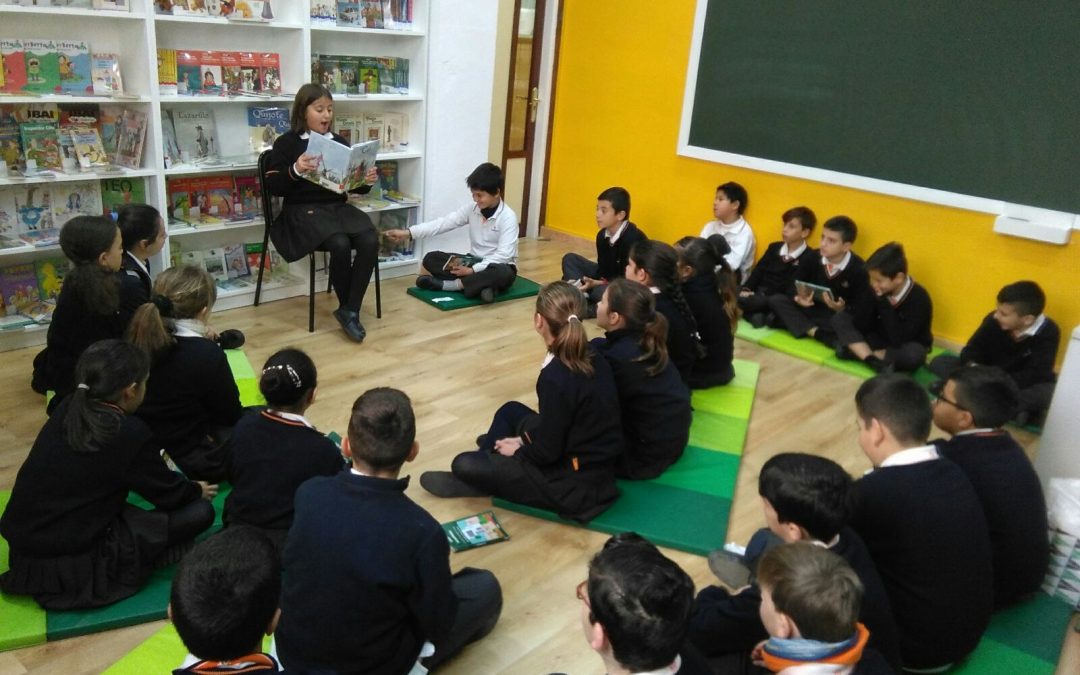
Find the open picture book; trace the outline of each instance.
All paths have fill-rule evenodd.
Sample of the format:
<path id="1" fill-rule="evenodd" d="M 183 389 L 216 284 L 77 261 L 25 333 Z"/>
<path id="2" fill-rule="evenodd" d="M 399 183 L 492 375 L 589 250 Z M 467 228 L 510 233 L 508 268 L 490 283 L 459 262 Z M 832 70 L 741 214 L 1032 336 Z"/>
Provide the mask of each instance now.
<path id="1" fill-rule="evenodd" d="M 364 177 L 368 169 L 374 166 L 381 141 L 374 140 L 358 143 L 350 147 L 318 134 L 312 133 L 309 138 L 306 154 L 318 156 L 319 160 L 317 167 L 314 171 L 302 174 L 304 178 L 323 187 L 338 193 L 348 192 L 364 185 Z"/>

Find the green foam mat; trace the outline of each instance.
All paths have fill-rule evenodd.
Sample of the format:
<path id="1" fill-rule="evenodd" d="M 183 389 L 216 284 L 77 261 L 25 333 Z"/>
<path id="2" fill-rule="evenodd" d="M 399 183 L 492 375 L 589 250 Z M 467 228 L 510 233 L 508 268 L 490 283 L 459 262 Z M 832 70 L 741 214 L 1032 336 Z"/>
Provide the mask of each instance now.
<path id="1" fill-rule="evenodd" d="M 1039 593 L 1034 597 L 1020 604 L 996 612 L 975 651 L 963 662 L 948 672 L 965 675 L 1051 675 L 1055 672 L 1064 635 L 1072 613 L 1070 606 L 1062 600 Z"/>
<path id="2" fill-rule="evenodd" d="M 266 401 L 259 390 L 258 379 L 245 353 L 239 349 L 224 350 L 227 357 L 231 372 L 238 388 L 242 405 L 251 406 L 266 405 Z"/>
<path id="3" fill-rule="evenodd" d="M 833 355 L 833 350 L 810 337 L 796 338 L 785 331 L 775 329 L 773 333 L 761 339 L 758 344 L 814 363 L 821 364 L 829 357 Z"/>
<path id="4" fill-rule="evenodd" d="M 449 311 L 483 304 L 479 298 L 469 299 L 459 292 L 431 291 L 412 286 L 407 289 L 408 294 L 422 301 L 443 311 Z M 536 295 L 539 291 L 540 285 L 533 281 L 519 275 L 508 289 L 496 295 L 494 302 L 502 302 Z"/>
<path id="5" fill-rule="evenodd" d="M 764 338 L 774 333 L 775 329 L 769 327 L 755 328 L 745 319 L 740 319 L 737 326 L 736 337 L 754 343 L 759 343 Z"/>
<path id="6" fill-rule="evenodd" d="M 690 442 L 682 457 L 659 477 L 644 481 L 617 481 L 622 495 L 613 505 L 584 526 L 590 529 L 611 534 L 628 531 L 637 532 L 655 544 L 703 555 L 723 545 L 754 393 L 759 371 L 758 363 L 735 359 L 736 378 L 729 386 L 693 392 L 694 411 L 690 432 Z M 577 522 L 563 519 L 549 511 L 494 498 L 493 503 L 499 507 L 556 522 L 580 526 Z"/>
<path id="7" fill-rule="evenodd" d="M 188 652 L 171 622 L 152 635 L 130 652 L 104 671 L 102 675 L 145 675 L 149 673 L 166 673 L 179 666 L 188 654 Z M 272 637 L 264 636 L 262 646 L 262 651 L 269 654 Z"/>
<path id="8" fill-rule="evenodd" d="M 46 613 L 29 597 L 0 594 L 0 651 L 4 651 L 39 644 L 46 641 Z M 0 536 L 0 574 L 8 570 L 8 546 L 6 541 Z M 5 509 L 11 495 L 10 490 L 2 490 L 0 494 L 0 513 Z"/>

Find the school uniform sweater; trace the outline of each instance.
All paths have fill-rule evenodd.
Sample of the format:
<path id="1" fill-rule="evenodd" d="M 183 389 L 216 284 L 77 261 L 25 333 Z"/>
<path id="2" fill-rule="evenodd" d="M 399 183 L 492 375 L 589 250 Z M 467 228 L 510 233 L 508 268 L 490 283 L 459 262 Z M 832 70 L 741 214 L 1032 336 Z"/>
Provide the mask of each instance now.
<path id="1" fill-rule="evenodd" d="M 285 205 L 294 205 L 343 202 L 347 201 L 348 195 L 324 188 L 296 174 L 294 168 L 295 161 L 307 150 L 308 138 L 290 130 L 276 139 L 271 150 L 266 175 L 266 185 L 272 194 L 283 197 Z M 372 186 L 365 185 L 352 191 L 359 194 L 364 194 L 370 191 Z M 333 140 L 348 147 L 348 142 L 338 134 L 332 134 Z"/>
<path id="2" fill-rule="evenodd" d="M 130 252 L 124 252 L 120 271 L 117 274 L 120 286 L 120 317 L 121 325 L 126 329 L 137 309 L 150 300 L 152 288 L 152 279 Z"/>
<path id="3" fill-rule="evenodd" d="M 984 319 L 961 352 L 961 360 L 964 365 L 971 363 L 997 366 L 1010 375 L 1021 389 L 1042 383 L 1056 381 L 1053 369 L 1060 340 L 1060 329 L 1054 321 L 1047 317 L 1043 325 L 1036 334 L 1017 341 L 999 327 L 991 312 Z"/>
<path id="4" fill-rule="evenodd" d="M 292 525 L 294 496 L 300 484 L 316 476 L 332 476 L 346 468 L 338 447 L 319 431 L 298 421 L 288 419 L 267 411 L 243 416 L 234 428 L 229 443 L 229 474 L 232 490 L 225 502 L 223 516 L 225 524 L 245 524 L 273 530 L 286 530 Z"/>
<path id="5" fill-rule="evenodd" d="M 693 369 L 693 376 L 696 381 L 711 374 L 722 374 L 731 372 L 734 355 L 734 333 L 711 271 L 706 275 L 695 276 L 682 284 L 683 294 L 687 301 L 695 318 L 702 345 L 705 350 L 704 356 L 694 362 Z"/>
<path id="6" fill-rule="evenodd" d="M 622 478 L 643 479 L 656 477 L 681 456 L 688 442 L 691 419 L 690 393 L 670 359 L 663 370 L 655 375 L 649 375 L 647 371 L 651 364 L 636 360 L 643 354 L 639 344 L 640 334 L 626 330 L 607 331 L 604 338 L 596 338 L 590 343 L 611 367 L 618 393 L 626 451 L 617 459 L 616 474 Z"/>
<path id="7" fill-rule="evenodd" d="M 785 261 L 780 252 L 785 242 L 779 241 L 770 244 L 748 278 L 742 283 L 743 288 L 764 295 L 782 294 L 790 297 L 795 294 L 794 281 L 796 275 L 808 261 L 818 263 L 819 257 L 816 250 L 808 247 L 798 256 Z"/>
<path id="8" fill-rule="evenodd" d="M 174 458 L 183 456 L 201 443 L 213 427 L 230 427 L 238 421 L 243 411 L 237 388 L 223 350 L 216 343 L 201 337 L 174 337 L 175 344 L 152 365 L 148 381 L 145 400 L 135 414 L 153 429 L 154 441 Z"/>
<path id="9" fill-rule="evenodd" d="M 916 668 L 939 666 L 965 658 L 976 646 L 989 621 L 993 597 L 993 576 L 989 535 L 979 499 L 964 473 L 954 463 L 938 459 L 911 464 L 876 469 L 855 482 L 852 527 L 860 535 L 875 563 L 886 590 L 900 634 L 900 650 L 904 666 Z"/>
<path id="10" fill-rule="evenodd" d="M 895 305 L 888 296 L 875 297 L 873 308 L 872 324 L 866 332 L 867 341 L 874 350 L 889 347 L 898 347 L 911 342 L 919 343 L 929 349 L 934 341 L 931 330 L 932 312 L 932 302 L 927 290 L 913 280 L 911 287 L 905 296 Z"/>
<path id="11" fill-rule="evenodd" d="M 834 299 L 843 299 L 848 307 L 846 311 L 850 311 L 860 318 L 865 317 L 867 302 L 872 292 L 870 288 L 864 261 L 852 251 L 850 258 L 844 269 L 830 277 L 819 251 L 808 252 L 799 257 L 806 259 L 794 276 L 797 280 L 828 287 L 832 292 Z"/>
<path id="12" fill-rule="evenodd" d="M 604 229 L 600 229 L 596 236 L 597 261 L 599 278 L 608 281 L 624 277 L 626 267 L 628 263 L 630 250 L 635 243 L 647 240 L 647 235 L 631 222 L 627 222 L 625 228 L 619 236 L 617 241 L 612 244 Z"/>
<path id="13" fill-rule="evenodd" d="M 711 586 L 702 589 L 695 600 L 689 624 L 688 639 L 704 653 L 709 656 L 747 651 L 769 636 L 758 614 L 761 601 L 760 587 L 755 583 L 741 593 L 732 596 L 723 587 Z M 869 645 L 888 661 L 898 668 L 900 664 L 899 634 L 887 593 L 874 562 L 861 538 L 849 526 L 840 530 L 839 540 L 829 550 L 844 558 L 850 565 L 864 585 L 864 595 L 859 619 L 870 631 Z"/>
<path id="14" fill-rule="evenodd" d="M 450 630 L 457 608 L 451 585 L 449 546 L 441 526 L 426 511 L 405 496 L 408 478 L 397 480 L 361 476 L 345 470 L 332 477 L 316 477 L 303 484 L 296 492 L 294 521 L 283 552 L 282 615 L 276 634 L 278 654 L 286 670 L 331 670 L 391 675 L 407 673 L 415 662 L 425 640 L 439 646 Z"/>
<path id="15" fill-rule="evenodd" d="M 1038 590 L 1048 567 L 1049 557 L 1047 509 L 1040 481 L 1023 450 L 1010 434 L 1000 429 L 987 432 L 957 435 L 948 440 L 940 439 L 935 442 L 940 454 L 960 467 L 971 482 L 980 501 L 988 524 L 994 571 L 995 604 L 1001 606 L 1021 596 Z"/>
<path id="16" fill-rule="evenodd" d="M 656 311 L 663 314 L 668 323 L 667 343 L 669 358 L 675 365 L 684 382 L 688 382 L 693 371 L 698 355 L 696 340 L 691 333 L 690 325 L 685 317 L 671 298 L 662 293 L 654 294 Z"/>
<path id="17" fill-rule="evenodd" d="M 59 398 L 72 392 L 77 384 L 74 380 L 75 368 L 78 360 L 85 349 L 95 342 L 106 339 L 120 339 L 124 334 L 118 311 L 102 313 L 95 307 L 89 307 L 74 283 L 62 288 L 48 329 L 46 350 L 34 361 L 35 370 L 34 381 L 43 383 L 44 388 L 53 390 Z"/>
<path id="18" fill-rule="evenodd" d="M 70 402 L 62 401 L 39 433 L 16 478 L 10 500 L 0 520 L 0 532 L 14 551 L 37 557 L 62 556 L 90 551 L 106 532 L 124 507 L 129 491 L 134 491 L 160 509 L 174 510 L 200 498 L 201 490 L 198 485 L 169 470 L 158 453 L 147 425 L 136 417 L 125 415 L 115 436 L 98 452 L 78 452 L 69 445 L 64 434 L 64 422 Z"/>

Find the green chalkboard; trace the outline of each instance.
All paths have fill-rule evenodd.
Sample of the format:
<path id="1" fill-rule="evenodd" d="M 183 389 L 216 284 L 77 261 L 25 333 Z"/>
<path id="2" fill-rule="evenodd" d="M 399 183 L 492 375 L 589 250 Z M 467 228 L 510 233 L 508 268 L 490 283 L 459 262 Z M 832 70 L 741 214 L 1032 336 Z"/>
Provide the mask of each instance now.
<path id="1" fill-rule="evenodd" d="M 894 0 L 843 0 L 788 2 L 773 0 L 708 0 L 702 31 L 688 141 L 693 146 L 966 195 L 1080 214 L 1080 1 L 939 0 L 935 2 Z"/>

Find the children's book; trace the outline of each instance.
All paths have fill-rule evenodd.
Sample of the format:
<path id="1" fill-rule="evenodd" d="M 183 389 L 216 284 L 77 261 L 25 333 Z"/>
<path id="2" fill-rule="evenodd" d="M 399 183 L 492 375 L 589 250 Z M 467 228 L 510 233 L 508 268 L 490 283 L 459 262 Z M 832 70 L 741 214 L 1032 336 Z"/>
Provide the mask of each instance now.
<path id="1" fill-rule="evenodd" d="M 58 139 L 61 157 L 61 170 L 67 173 L 72 173 L 78 170 L 79 165 L 73 139 L 70 133 L 70 129 L 58 129 Z"/>
<path id="2" fill-rule="evenodd" d="M 58 124 L 60 120 L 59 107 L 56 103 L 28 103 L 18 104 L 13 107 L 13 114 L 16 120 L 20 123 L 28 122 L 51 123 Z"/>
<path id="3" fill-rule="evenodd" d="M 335 114 L 333 119 L 334 129 L 335 133 L 343 137 L 350 145 L 363 141 L 363 119 L 361 115 Z"/>
<path id="4" fill-rule="evenodd" d="M 166 170 L 176 164 L 181 163 L 181 151 L 177 139 L 174 126 L 172 111 L 162 107 L 160 113 L 161 117 L 163 153 Z"/>
<path id="5" fill-rule="evenodd" d="M 0 294 L 3 298 L 5 312 L 8 316 L 22 312 L 29 308 L 39 300 L 37 279 L 32 262 L 0 268 Z"/>
<path id="6" fill-rule="evenodd" d="M 71 182 L 59 183 L 50 186 L 50 200 L 52 211 L 53 227 L 60 228 L 70 219 L 80 215 L 100 215 L 103 210 L 100 185 L 96 180 L 86 182 Z"/>
<path id="7" fill-rule="evenodd" d="M 73 142 L 75 152 L 79 166 L 84 169 L 91 169 L 95 167 L 103 167 L 109 165 L 108 157 L 105 151 L 99 131 L 92 127 L 73 127 L 68 132 Z"/>
<path id="8" fill-rule="evenodd" d="M 63 40 L 56 43 L 58 54 L 58 72 L 61 92 L 77 95 L 89 95 L 94 93 L 91 78 L 91 68 L 89 47 L 85 41 L 71 41 Z"/>
<path id="9" fill-rule="evenodd" d="M 220 51 L 223 85 L 223 93 L 230 95 L 240 94 L 243 90 L 242 83 L 241 65 L 240 52 Z"/>
<path id="10" fill-rule="evenodd" d="M 82 128 L 88 127 L 99 128 L 100 106 L 95 103 L 62 103 L 57 105 L 58 111 L 58 120 L 61 129 Z"/>
<path id="11" fill-rule="evenodd" d="M 250 146 L 253 152 L 258 153 L 271 148 L 275 140 L 290 129 L 290 110 L 286 108 L 272 108 L 248 107 L 247 116 L 250 139 Z"/>
<path id="12" fill-rule="evenodd" d="M 114 96 L 123 94 L 124 90 L 119 61 L 119 55 L 114 53 L 94 53 L 91 58 L 92 65 L 91 70 L 92 88 L 94 95 L 103 96 Z"/>
<path id="13" fill-rule="evenodd" d="M 2 38 L 0 42 L 0 59 L 3 63 L 3 74 L 4 82 L 0 91 L 15 93 L 23 90 L 27 83 L 27 77 L 25 59 L 25 45 L 22 39 Z"/>
<path id="14" fill-rule="evenodd" d="M 200 76 L 201 82 L 200 94 L 219 95 L 223 93 L 222 55 L 220 51 L 204 50 L 199 53 Z"/>
<path id="15" fill-rule="evenodd" d="M 227 276 L 231 279 L 248 276 L 250 273 L 246 252 L 243 244 L 226 245 L 223 249 Z"/>
<path id="16" fill-rule="evenodd" d="M 408 117 L 405 113 L 393 112 L 382 112 L 383 119 L 381 144 L 384 151 L 391 152 L 405 152 L 408 147 Z"/>
<path id="17" fill-rule="evenodd" d="M 233 194 L 236 189 L 231 175 L 219 175 L 217 176 L 202 176 L 195 178 L 191 200 L 193 205 L 197 206 L 203 222 L 207 222 L 207 219 L 215 219 L 225 221 L 233 219 Z"/>
<path id="18" fill-rule="evenodd" d="M 361 6 L 359 2 L 347 0 L 337 0 L 336 4 L 337 10 L 337 25 L 342 26 L 363 26 L 361 15 Z"/>
<path id="19" fill-rule="evenodd" d="M 17 239 L 18 235 L 18 221 L 13 190 L 6 188 L 0 188 L 0 238 L 10 241 Z"/>
<path id="20" fill-rule="evenodd" d="M 364 181 L 364 176 L 368 168 L 373 166 L 379 149 L 379 141 L 369 141 L 347 146 L 318 134 L 312 134 L 309 139 L 306 153 L 319 157 L 318 167 L 312 172 L 302 176 L 308 180 L 338 193 L 343 193 L 360 187 Z"/>
<path id="21" fill-rule="evenodd" d="M 476 264 L 481 262 L 482 258 L 468 254 L 451 254 L 448 258 L 443 267 L 443 271 L 450 271 L 457 267 L 466 267 L 471 268 Z"/>
<path id="22" fill-rule="evenodd" d="M 383 136 L 383 131 L 385 124 L 383 113 L 379 111 L 372 111 L 363 113 L 363 133 L 362 140 L 381 140 Z"/>
<path id="23" fill-rule="evenodd" d="M 318 66 L 317 73 L 319 82 L 333 93 L 344 93 L 343 85 L 341 83 L 341 70 L 337 55 L 320 54 L 318 58 Z"/>
<path id="24" fill-rule="evenodd" d="M 13 192 L 15 204 L 17 233 L 19 238 L 25 242 L 34 245 L 44 245 L 58 236 L 58 230 L 53 226 L 49 186 L 41 185 L 32 185 L 27 187 L 19 186 L 13 187 Z"/>
<path id="25" fill-rule="evenodd" d="M 176 50 L 178 94 L 182 95 L 195 95 L 201 93 L 202 81 L 199 58 L 200 52 L 193 50 Z"/>
<path id="26" fill-rule="evenodd" d="M 62 157 L 59 143 L 58 128 L 56 124 L 51 122 L 27 122 L 20 125 L 21 138 L 28 171 L 32 166 L 38 170 L 48 169 L 57 170 L 62 169 Z"/>
<path id="27" fill-rule="evenodd" d="M 100 182 L 102 206 L 102 214 L 108 217 L 114 216 L 121 207 L 127 204 L 138 203 L 146 203 L 146 190 L 143 178 L 116 177 L 103 179 Z"/>
<path id="28" fill-rule="evenodd" d="M 486 511 L 471 516 L 447 523 L 443 523 L 442 526 L 452 550 L 458 552 L 508 540 L 510 536 L 501 525 L 493 511 Z"/>
<path id="29" fill-rule="evenodd" d="M 358 61 L 359 93 L 364 94 L 376 94 L 380 93 L 380 80 L 378 59 L 375 57 L 360 57 Z"/>
<path id="30" fill-rule="evenodd" d="M 96 9 L 114 11 L 129 11 L 128 0 L 93 0 L 92 7 Z"/>
<path id="31" fill-rule="evenodd" d="M 832 295 L 832 289 L 827 286 L 819 285 L 799 280 L 795 280 L 796 291 L 800 294 L 812 295 L 815 301 L 820 302 L 824 302 L 824 296 L 828 295 L 831 299 Z"/>
<path id="32" fill-rule="evenodd" d="M 360 5 L 361 22 L 362 27 L 379 29 L 383 28 L 383 17 L 382 4 L 381 0 L 361 0 Z"/>
<path id="33" fill-rule="evenodd" d="M 117 143 L 118 132 L 123 115 L 124 108 L 116 104 L 107 104 L 101 106 L 97 125 L 101 135 L 102 143 L 107 155 L 111 156 L 115 155 Z"/>
<path id="34" fill-rule="evenodd" d="M 268 21 L 273 19 L 271 4 L 268 0 L 236 0 L 233 10 L 229 17 L 230 20 L 242 21 Z"/>
<path id="35" fill-rule="evenodd" d="M 384 192 L 395 192 L 399 191 L 398 169 L 398 164 L 396 160 L 385 160 L 376 162 L 379 176 L 379 187 Z"/>
<path id="36" fill-rule="evenodd" d="M 219 146 L 213 112 L 210 108 L 196 107 L 188 105 L 173 110 L 173 116 L 176 136 L 184 163 L 195 163 L 204 162 L 219 155 Z"/>
<path id="37" fill-rule="evenodd" d="M 239 52 L 241 87 L 242 91 L 249 94 L 261 92 L 261 80 L 259 74 L 259 61 L 257 55 L 253 52 Z"/>
<path id="38" fill-rule="evenodd" d="M 259 218 L 262 214 L 261 187 L 257 177 L 253 175 L 236 175 L 234 179 L 238 200 L 234 198 L 234 206 L 238 201 L 244 216 L 248 218 Z M 234 211 L 238 210 L 235 206 Z"/>
<path id="39" fill-rule="evenodd" d="M 143 146 L 146 132 L 148 116 L 146 112 L 132 109 L 125 109 L 118 129 L 117 146 L 114 163 L 120 166 L 131 168 L 139 168 L 142 162 Z"/>
<path id="40" fill-rule="evenodd" d="M 261 52 L 258 57 L 261 85 L 261 91 L 272 94 L 281 94 L 282 88 L 280 58 L 279 54 L 275 52 Z"/>
<path id="41" fill-rule="evenodd" d="M 34 261 L 34 266 L 40 299 L 44 301 L 55 301 L 59 295 L 64 277 L 71 268 L 71 263 L 66 257 L 58 256 Z"/>
<path id="42" fill-rule="evenodd" d="M 260 262 L 262 256 L 263 246 L 261 242 L 245 243 L 244 248 L 247 259 L 249 271 L 253 276 L 258 273 Z M 264 278 L 268 277 L 272 272 L 272 260 L 270 255 L 267 255 L 263 264 Z"/>
<path id="43" fill-rule="evenodd" d="M 176 96 L 179 92 L 178 88 L 177 55 L 176 50 L 159 48 L 157 51 L 157 58 L 159 91 L 162 96 Z"/>
<path id="44" fill-rule="evenodd" d="M 226 269 L 226 264 L 223 249 L 219 248 L 214 248 L 202 251 L 203 265 L 208 273 L 213 277 L 215 281 L 225 281 L 229 278 Z"/>
<path id="45" fill-rule="evenodd" d="M 411 238 L 405 241 L 397 242 L 383 235 L 380 239 L 379 257 L 382 261 L 413 257 L 413 242 Z M 377 228 L 380 233 L 393 229 L 406 229 L 409 225 L 409 214 L 405 209 L 385 211 L 378 214 Z"/>
<path id="46" fill-rule="evenodd" d="M 51 94 L 60 91 L 60 84 L 57 47 L 55 40 L 29 39 L 24 41 L 27 81 L 23 89 L 28 92 L 44 94 Z"/>
<path id="47" fill-rule="evenodd" d="M 359 58 L 354 56 L 338 55 L 337 58 L 338 67 L 340 71 L 340 85 L 343 93 L 353 95 L 360 93 Z"/>
<path id="48" fill-rule="evenodd" d="M 8 169 L 15 169 L 25 166 L 25 156 L 22 149 L 22 144 L 19 126 L 13 116 L 0 113 L 0 157 Z"/>

